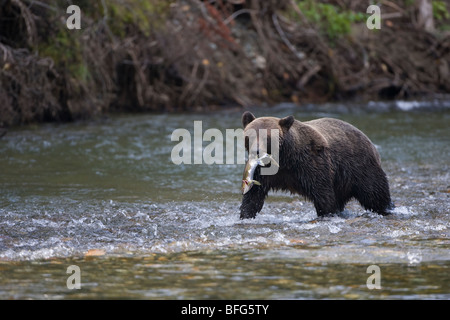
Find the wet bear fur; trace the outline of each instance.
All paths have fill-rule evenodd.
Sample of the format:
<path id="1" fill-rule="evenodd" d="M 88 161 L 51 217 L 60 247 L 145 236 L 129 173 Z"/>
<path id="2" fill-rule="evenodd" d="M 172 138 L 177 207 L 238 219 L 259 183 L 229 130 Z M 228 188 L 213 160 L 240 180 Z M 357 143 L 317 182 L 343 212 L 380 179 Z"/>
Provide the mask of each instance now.
<path id="1" fill-rule="evenodd" d="M 305 197 L 313 203 L 319 217 L 342 212 L 349 199 L 356 198 L 365 209 L 384 215 L 388 214 L 393 207 L 391 200 L 387 177 L 381 166 L 380 157 L 374 145 L 365 134 L 350 124 L 337 119 L 325 118 L 304 122 L 299 121 L 290 116 L 284 118 L 268 117 L 255 118 L 253 114 L 247 111 L 241 116 L 245 134 L 249 130 L 268 129 L 267 146 L 262 146 L 257 140 L 252 146 L 248 145 L 250 140 L 246 140 L 246 151 L 257 149 L 261 156 L 263 151 L 270 153 L 270 129 L 279 129 L 279 171 L 274 175 L 261 175 L 259 166 L 255 172 L 254 179 L 260 182 L 261 186 L 255 185 L 243 196 L 240 212 L 240 219 L 253 218 L 259 213 L 270 190 L 281 190 L 299 194 Z"/>

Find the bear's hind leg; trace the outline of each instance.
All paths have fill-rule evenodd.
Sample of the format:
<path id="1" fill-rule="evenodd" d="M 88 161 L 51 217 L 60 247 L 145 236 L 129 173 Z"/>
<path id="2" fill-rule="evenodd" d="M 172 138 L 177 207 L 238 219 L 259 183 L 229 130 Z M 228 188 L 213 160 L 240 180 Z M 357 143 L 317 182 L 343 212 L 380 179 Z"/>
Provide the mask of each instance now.
<path id="1" fill-rule="evenodd" d="M 329 198 L 313 199 L 313 203 L 316 210 L 318 217 L 322 217 L 327 215 L 336 214 L 342 211 L 343 207 L 341 210 L 332 197 L 327 197 Z"/>
<path id="2" fill-rule="evenodd" d="M 375 212 L 382 215 L 387 215 L 391 213 L 390 211 L 395 207 L 391 201 L 391 200 L 388 182 L 384 172 L 375 178 L 371 179 L 365 179 L 365 181 L 361 181 L 359 185 L 354 187 L 354 196 L 365 209 Z"/>

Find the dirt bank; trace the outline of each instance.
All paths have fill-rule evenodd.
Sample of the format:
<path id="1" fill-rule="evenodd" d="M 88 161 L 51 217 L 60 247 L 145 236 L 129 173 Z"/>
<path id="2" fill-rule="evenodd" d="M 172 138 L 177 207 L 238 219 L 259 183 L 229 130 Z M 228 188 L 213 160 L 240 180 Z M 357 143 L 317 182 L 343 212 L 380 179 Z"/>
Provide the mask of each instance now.
<path id="1" fill-rule="evenodd" d="M 299 104 L 347 99 L 401 99 L 450 92 L 450 29 L 450 22 L 445 1 L 436 1 L 434 30 L 426 31 L 417 21 L 417 8 L 408 1 L 381 1 L 381 29 L 369 30 L 366 25 L 368 1 L 293 1 L 220 0 L 210 2 L 197 0 L 144 2 L 136 0 L 78 1 L 81 12 L 81 29 L 67 29 L 66 22 L 70 14 L 66 13 L 66 1 L 56 1 L 52 4 L 30 0 L 4 0 L 0 6 L 0 127 L 33 122 L 64 121 L 90 117 L 114 111 L 180 111 L 217 108 L 231 105 L 238 106 L 289 101 Z"/>

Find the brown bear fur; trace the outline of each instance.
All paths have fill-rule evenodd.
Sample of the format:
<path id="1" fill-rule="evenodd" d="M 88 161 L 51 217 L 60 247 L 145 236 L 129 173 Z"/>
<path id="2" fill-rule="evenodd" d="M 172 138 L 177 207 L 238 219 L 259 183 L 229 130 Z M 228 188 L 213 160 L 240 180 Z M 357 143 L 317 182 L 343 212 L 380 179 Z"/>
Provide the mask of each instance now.
<path id="1" fill-rule="evenodd" d="M 337 119 L 325 118 L 304 122 L 296 121 L 292 115 L 285 118 L 265 117 L 257 118 L 248 111 L 243 114 L 242 119 L 245 134 L 250 129 L 267 129 L 270 136 L 270 129 L 279 129 L 279 171 L 274 175 L 261 175 L 259 166 L 255 172 L 254 179 L 260 182 L 261 186 L 255 185 L 244 195 L 240 209 L 240 219 L 255 218 L 256 214 L 261 211 L 269 190 L 281 190 L 302 195 L 313 202 L 318 216 L 337 213 L 343 211 L 345 205 L 351 198 L 356 198 L 365 209 L 373 211 L 383 215 L 388 214 L 393 207 L 390 196 L 388 181 L 385 173 L 381 167 L 380 157 L 375 147 L 366 135 L 350 124 Z M 249 147 L 247 139 L 246 144 L 246 149 L 265 148 L 264 152 L 270 153 L 270 143 L 266 146 L 254 145 Z"/>

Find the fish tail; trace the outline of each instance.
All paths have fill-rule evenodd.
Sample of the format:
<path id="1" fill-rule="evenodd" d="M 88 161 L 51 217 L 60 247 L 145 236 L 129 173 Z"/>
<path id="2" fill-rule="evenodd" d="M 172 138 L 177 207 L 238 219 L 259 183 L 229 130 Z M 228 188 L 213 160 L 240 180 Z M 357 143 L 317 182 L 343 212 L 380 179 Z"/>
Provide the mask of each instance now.
<path id="1" fill-rule="evenodd" d="M 270 156 L 271 162 L 271 163 L 277 167 L 279 167 L 279 164 L 274 160 L 272 156 Z"/>
<path id="2" fill-rule="evenodd" d="M 258 159 L 257 163 L 261 166 L 265 166 L 270 163 L 276 166 L 277 167 L 279 167 L 279 165 L 270 154 L 268 154 L 269 160 L 269 162 L 264 163 L 262 159 Z M 268 159 L 263 159 L 266 160 Z"/>

